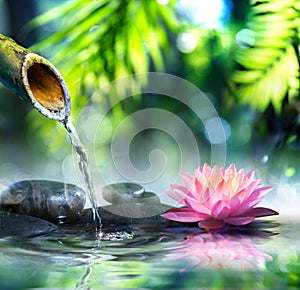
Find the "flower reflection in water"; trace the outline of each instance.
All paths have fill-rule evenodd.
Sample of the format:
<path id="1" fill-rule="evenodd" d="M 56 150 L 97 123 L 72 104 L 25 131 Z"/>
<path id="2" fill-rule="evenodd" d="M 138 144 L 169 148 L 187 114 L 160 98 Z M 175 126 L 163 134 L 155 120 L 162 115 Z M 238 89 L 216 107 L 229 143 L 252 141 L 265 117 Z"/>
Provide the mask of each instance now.
<path id="1" fill-rule="evenodd" d="M 273 261 L 271 256 L 260 251 L 253 242 L 253 237 L 242 234 L 232 234 L 224 233 L 211 232 L 207 233 L 203 233 L 189 236 L 179 247 L 170 251 L 165 259 L 170 260 L 184 260 L 188 261 L 188 266 L 181 271 L 188 271 L 201 266 L 201 267 L 213 269 L 240 270 L 264 270 L 266 261 Z"/>

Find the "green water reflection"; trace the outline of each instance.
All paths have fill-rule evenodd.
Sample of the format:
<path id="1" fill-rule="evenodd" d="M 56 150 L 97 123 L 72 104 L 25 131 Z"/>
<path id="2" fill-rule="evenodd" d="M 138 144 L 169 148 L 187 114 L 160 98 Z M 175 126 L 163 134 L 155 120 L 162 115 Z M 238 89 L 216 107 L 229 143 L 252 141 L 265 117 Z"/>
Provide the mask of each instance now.
<path id="1" fill-rule="evenodd" d="M 115 229 L 105 229 L 104 239 L 100 246 L 96 246 L 93 233 L 89 230 L 76 231 L 68 229 L 62 229 L 55 234 L 30 237 L 8 237 L 0 239 L 0 289 L 7 289 L 44 288 L 68 289 L 215 289 L 231 288 L 236 289 L 255 289 L 270 288 L 282 289 L 300 286 L 300 230 L 296 224 L 277 224 L 273 222 L 258 222 L 247 227 L 216 233 L 205 233 L 194 227 L 170 226 L 159 228 L 155 226 L 143 226 Z"/>

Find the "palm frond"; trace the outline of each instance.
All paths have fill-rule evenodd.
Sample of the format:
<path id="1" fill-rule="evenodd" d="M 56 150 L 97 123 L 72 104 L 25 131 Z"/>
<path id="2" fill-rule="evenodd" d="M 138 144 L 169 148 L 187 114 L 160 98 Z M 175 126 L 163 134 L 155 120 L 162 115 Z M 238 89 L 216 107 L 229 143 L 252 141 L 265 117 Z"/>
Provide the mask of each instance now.
<path id="1" fill-rule="evenodd" d="M 247 32 L 253 33 L 252 42 L 245 37 L 245 41 L 237 48 L 235 58 L 239 66 L 233 75 L 232 79 L 236 86 L 236 96 L 244 103 L 250 103 L 255 109 L 264 110 L 271 101 L 277 112 L 280 110 L 283 98 L 287 94 L 293 97 L 299 94 L 299 53 L 298 48 L 299 36 L 298 25 L 300 18 L 300 14 L 298 9 L 296 0 L 279 0 L 275 1 L 267 0 L 254 0 L 250 2 L 252 6 L 248 15 Z"/>

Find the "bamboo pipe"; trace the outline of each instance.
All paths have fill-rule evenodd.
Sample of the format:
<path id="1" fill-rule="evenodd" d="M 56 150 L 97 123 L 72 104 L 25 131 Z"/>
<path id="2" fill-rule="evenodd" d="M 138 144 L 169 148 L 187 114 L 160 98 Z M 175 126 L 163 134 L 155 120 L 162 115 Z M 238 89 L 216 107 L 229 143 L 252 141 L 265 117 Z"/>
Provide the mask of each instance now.
<path id="1" fill-rule="evenodd" d="M 49 61 L 37 54 L 33 53 L 29 50 L 19 45 L 12 39 L 1 34 L 0 35 L 0 81 L 18 94 L 23 99 L 30 102 L 40 113 L 49 118 L 58 121 L 63 121 L 68 119 L 70 112 L 70 96 L 65 82 L 56 68 Z"/>

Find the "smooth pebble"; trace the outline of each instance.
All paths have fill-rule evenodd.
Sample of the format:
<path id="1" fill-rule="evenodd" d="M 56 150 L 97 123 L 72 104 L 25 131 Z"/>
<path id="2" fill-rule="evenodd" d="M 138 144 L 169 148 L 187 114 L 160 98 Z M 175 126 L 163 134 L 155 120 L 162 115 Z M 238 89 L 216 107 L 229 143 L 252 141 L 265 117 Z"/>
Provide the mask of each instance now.
<path id="1" fill-rule="evenodd" d="M 73 219 L 80 216 L 80 214 L 84 207 L 86 200 L 86 194 L 80 187 L 70 184 L 45 180 L 26 180 L 17 182 L 11 185 L 5 190 L 0 193 L 0 204 L 2 209 L 24 214 L 37 217 L 51 221 L 58 221 L 66 219 Z"/>

